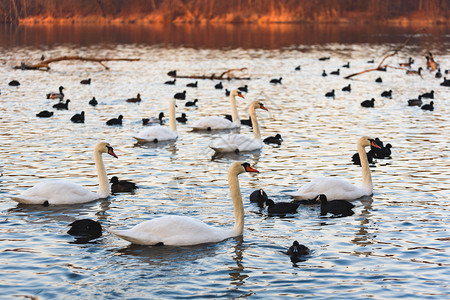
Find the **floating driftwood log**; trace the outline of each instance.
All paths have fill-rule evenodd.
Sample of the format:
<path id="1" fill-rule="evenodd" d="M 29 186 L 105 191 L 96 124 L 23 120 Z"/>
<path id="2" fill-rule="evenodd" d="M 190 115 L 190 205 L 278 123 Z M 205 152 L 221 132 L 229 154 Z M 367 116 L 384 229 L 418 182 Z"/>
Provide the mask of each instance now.
<path id="1" fill-rule="evenodd" d="M 356 73 L 351 74 L 343 78 L 348 79 L 352 77 L 373 71 L 386 71 L 387 67 L 399 69 L 403 69 L 405 68 L 394 67 L 384 63 L 386 59 L 393 56 L 398 54 L 409 42 L 413 36 L 424 29 L 423 28 L 416 31 L 408 37 L 408 39 L 399 47 L 395 49 L 389 51 L 382 59 L 376 68 L 366 70 Z"/>
<path id="2" fill-rule="evenodd" d="M 214 73 L 207 75 L 178 75 L 176 71 L 172 71 L 168 72 L 168 75 L 175 78 L 182 78 L 199 79 L 222 80 L 234 80 L 232 79 L 241 80 L 248 80 L 252 79 L 248 76 L 247 69 L 245 66 L 244 68 L 236 69 L 230 69 L 223 72 L 219 74 Z"/>
<path id="3" fill-rule="evenodd" d="M 102 62 L 109 61 L 138 61 L 140 58 L 92 58 L 77 56 L 64 56 L 60 57 L 44 60 L 38 63 L 29 65 L 22 62 L 20 66 L 13 67 L 15 69 L 30 70 L 43 70 L 48 71 L 50 68 L 49 64 L 55 62 L 71 60 L 88 61 L 99 63 L 101 65 L 106 69 L 110 69 Z"/>

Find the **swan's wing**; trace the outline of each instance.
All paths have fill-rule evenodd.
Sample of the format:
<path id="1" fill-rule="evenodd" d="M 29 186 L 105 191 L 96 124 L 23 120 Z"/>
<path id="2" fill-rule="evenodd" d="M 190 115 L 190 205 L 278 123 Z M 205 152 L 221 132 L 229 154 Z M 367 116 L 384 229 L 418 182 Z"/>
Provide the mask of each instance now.
<path id="1" fill-rule="evenodd" d="M 173 245 L 182 246 L 193 245 L 211 242 L 217 242 L 232 236 L 226 231 L 213 227 L 193 218 L 182 216 L 166 216 L 163 217 L 143 222 L 128 230 L 109 230 L 114 234 L 122 238 L 135 244 L 146 245 L 154 245 L 161 242 L 165 245 Z"/>
<path id="2" fill-rule="evenodd" d="M 225 129 L 232 129 L 237 127 L 236 124 L 223 117 L 214 116 L 210 116 L 208 117 L 204 117 L 199 120 L 195 122 L 190 126 L 189 127 L 193 128 L 195 130 L 207 130 L 208 128 L 212 130 Z"/>
<path id="3" fill-rule="evenodd" d="M 175 139 L 177 138 L 177 134 L 171 130 L 167 127 L 163 126 L 153 126 L 142 129 L 136 136 L 133 137 L 139 141 L 153 141 L 156 139 L 159 141 L 163 141 Z"/>
<path id="4" fill-rule="evenodd" d="M 89 202 L 99 198 L 98 194 L 92 192 L 80 185 L 71 182 L 60 180 L 51 180 L 42 182 L 31 188 L 25 191 L 20 195 L 12 197 L 12 199 L 20 203 L 27 204 L 43 204 L 46 200 L 50 204 L 72 204 Z"/>
<path id="5" fill-rule="evenodd" d="M 355 199 L 361 197 L 361 190 L 354 185 L 344 180 L 337 178 L 331 178 L 321 177 L 315 179 L 301 187 L 298 191 L 287 194 L 298 200 L 309 200 L 314 198 L 320 194 L 325 194 L 329 201 L 339 199 Z"/>
<path id="6" fill-rule="evenodd" d="M 218 152 L 232 152 L 237 150 L 241 151 L 252 151 L 260 149 L 262 146 L 262 144 L 254 139 L 248 136 L 240 134 L 231 134 L 222 136 L 214 141 L 209 147 Z"/>

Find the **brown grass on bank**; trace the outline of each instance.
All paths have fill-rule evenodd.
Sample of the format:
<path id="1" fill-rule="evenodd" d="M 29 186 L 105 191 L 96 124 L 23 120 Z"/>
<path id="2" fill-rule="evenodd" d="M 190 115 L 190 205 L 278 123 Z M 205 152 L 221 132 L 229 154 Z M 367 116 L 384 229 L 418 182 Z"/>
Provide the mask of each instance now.
<path id="1" fill-rule="evenodd" d="M 2 0 L 0 4 L 0 23 L 96 23 L 100 24 L 109 23 L 258 23 L 297 23 L 301 22 L 342 23 L 362 23 L 383 22 L 387 21 L 405 23 L 425 22 L 430 23 L 449 23 L 450 17 L 450 5 L 447 0 L 335 0 L 210 0 L 58 0 Z"/>

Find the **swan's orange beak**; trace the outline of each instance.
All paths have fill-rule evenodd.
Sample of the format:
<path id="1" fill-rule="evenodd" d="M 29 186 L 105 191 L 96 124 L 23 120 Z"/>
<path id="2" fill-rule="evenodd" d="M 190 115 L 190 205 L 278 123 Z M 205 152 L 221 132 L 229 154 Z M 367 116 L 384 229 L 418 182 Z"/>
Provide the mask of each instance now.
<path id="1" fill-rule="evenodd" d="M 254 172 L 258 173 L 260 172 L 256 169 L 251 167 L 252 166 L 247 165 L 245 168 L 246 172 Z"/>
<path id="2" fill-rule="evenodd" d="M 261 102 L 260 104 L 260 108 L 266 111 L 268 111 L 268 110 Z"/>
<path id="3" fill-rule="evenodd" d="M 108 152 L 107 153 L 112 156 L 116 158 L 118 158 L 118 157 L 114 152 L 113 148 L 108 148 Z"/>
<path id="4" fill-rule="evenodd" d="M 238 91 L 237 95 L 242 98 L 245 99 L 245 98 L 242 94 L 242 93 Z"/>
<path id="5" fill-rule="evenodd" d="M 376 148 L 381 149 L 381 147 L 377 145 L 374 141 L 371 141 L 371 146 L 375 147 Z"/>

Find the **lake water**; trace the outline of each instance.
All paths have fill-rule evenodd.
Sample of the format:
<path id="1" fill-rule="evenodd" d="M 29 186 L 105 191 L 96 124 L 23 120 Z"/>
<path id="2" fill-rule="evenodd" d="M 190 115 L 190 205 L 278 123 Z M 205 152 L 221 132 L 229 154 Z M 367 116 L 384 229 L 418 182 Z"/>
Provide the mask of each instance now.
<path id="1" fill-rule="evenodd" d="M 405 70 L 389 68 L 387 72 L 370 72 L 345 80 L 345 75 L 375 67 L 387 51 L 401 46 L 414 29 L 343 26 L 305 27 L 295 25 L 255 27 L 248 26 L 152 28 L 128 25 L 121 27 L 72 26 L 1 27 L 0 44 L 0 131 L 0 169 L 3 175 L 0 179 L 0 295 L 3 300 L 33 297 L 40 299 L 120 298 L 125 299 L 223 298 L 280 299 L 285 298 L 332 299 L 444 299 L 450 296 L 449 229 L 449 185 L 450 89 L 439 85 L 443 80 L 426 70 L 422 77 L 405 74 Z M 275 202 L 292 200 L 285 195 L 318 176 L 338 176 L 354 183 L 361 183 L 361 168 L 350 163 L 358 138 L 365 134 L 392 144 L 392 159 L 376 161 L 371 169 L 374 185 L 374 195 L 355 203 L 355 215 L 339 218 L 321 216 L 318 206 L 299 206 L 298 213 L 285 216 L 271 216 L 247 199 L 253 190 L 263 188 Z M 198 88 L 186 88 L 191 79 L 177 79 L 175 86 L 165 85 L 167 71 L 176 69 L 180 75 L 204 75 L 245 67 L 252 79 L 223 81 L 224 88 L 231 89 L 247 84 L 250 91 L 237 103 L 241 117 L 246 118 L 247 101 L 261 99 L 271 112 L 257 112 L 263 137 L 280 133 L 285 140 L 280 147 L 265 145 L 261 152 L 215 157 L 208 146 L 219 134 L 191 132 L 188 125 L 203 116 L 229 114 L 229 101 L 222 90 L 213 89 L 218 81 L 198 80 Z M 248 161 L 261 173 L 239 175 L 245 213 L 244 235 L 217 243 L 188 247 L 150 247 L 133 245 L 108 233 L 107 229 L 127 229 L 143 221 L 170 214 L 188 216 L 225 228 L 231 228 L 234 219 L 227 181 L 227 169 L 234 160 Z M 97 180 L 92 156 L 93 146 L 99 141 L 109 141 L 119 158 L 104 157 L 108 175 L 135 181 L 139 187 L 134 194 L 120 194 L 82 205 L 62 206 L 18 205 L 11 197 L 48 178 L 66 178 L 96 191 Z M 140 119 L 168 111 L 168 103 L 174 93 L 187 90 L 187 100 L 199 99 L 197 109 L 184 107 L 184 101 L 178 101 L 177 114 L 187 113 L 187 125 L 178 124 L 179 140 L 158 146 L 137 144 L 132 137 L 143 127 Z M 387 63 L 396 67 L 410 56 L 416 60 L 412 68 L 425 67 L 425 56 L 430 50 L 444 71 L 450 64 L 448 26 L 421 32 Z M 39 61 L 42 54 L 49 58 L 65 55 L 93 57 L 140 58 L 133 62 L 121 61 L 105 62 L 109 70 L 96 63 L 75 61 L 52 63 L 50 72 L 13 70 L 12 66 Z M 98 220 L 104 228 L 103 236 L 87 243 L 79 243 L 67 233 L 69 223 L 82 218 Z M 71 100 L 68 111 L 57 111 L 49 120 L 34 117 L 40 110 L 52 110 L 57 100 L 48 100 L 45 95 L 61 86 L 65 87 L 66 98 Z M 408 106 L 406 101 L 432 89 L 435 93 L 435 110 L 431 112 Z M 294 263 L 285 253 L 295 239 L 312 249 L 311 255 Z M 83 110 L 87 113 L 85 125 L 70 123 L 70 116 Z M 120 114 L 124 116 L 122 127 L 106 126 L 105 121 Z M 359 102 L 373 97 L 377 100 L 373 109 L 362 108 Z M 139 104 L 125 102 L 138 93 L 144 100 Z M 341 75 L 321 77 L 322 69 L 328 73 L 340 68 Z M 94 95 L 100 103 L 95 109 L 87 104 Z M 282 85 L 270 85 L 269 79 L 283 77 Z M 393 90 L 392 100 L 379 96 L 385 90 Z M 324 93 L 336 89 L 336 99 L 325 98 Z M 82 86 L 79 81 L 92 77 L 92 85 Z M 22 84 L 18 87 L 7 86 L 13 78 Z M 251 135 L 250 127 L 243 126 L 240 133 Z M 351 93 L 340 91 L 350 83 Z M 323 56 L 331 56 L 330 60 L 318 61 Z M 348 61 L 351 69 L 341 68 Z M 374 82 L 381 75 L 383 83 Z"/>

